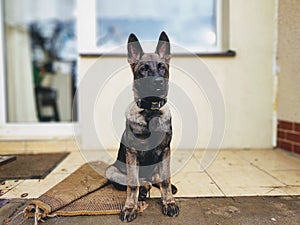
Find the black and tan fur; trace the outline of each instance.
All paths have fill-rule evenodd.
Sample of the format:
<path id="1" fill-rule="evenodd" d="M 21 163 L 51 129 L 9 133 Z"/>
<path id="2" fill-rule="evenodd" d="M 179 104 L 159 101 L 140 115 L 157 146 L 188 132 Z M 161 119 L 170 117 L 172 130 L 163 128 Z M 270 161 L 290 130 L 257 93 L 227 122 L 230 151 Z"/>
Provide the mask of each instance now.
<path id="1" fill-rule="evenodd" d="M 123 134 L 116 162 L 107 169 L 106 174 L 108 179 L 119 189 L 127 189 L 127 198 L 125 205 L 120 214 L 120 220 L 128 222 L 133 220 L 137 217 L 138 207 L 138 202 L 144 200 L 152 185 L 160 188 L 163 214 L 173 217 L 179 215 L 179 208 L 173 196 L 172 191 L 176 193 L 176 188 L 171 185 L 170 176 L 170 144 L 172 136 L 171 114 L 167 103 L 166 105 L 168 89 L 170 57 L 170 42 L 165 32 L 162 32 L 157 45 L 155 53 L 144 53 L 142 48 L 138 40 L 134 34 L 130 35 L 128 41 L 128 61 L 131 67 L 133 73 L 134 79 L 133 89 L 135 101 L 128 108 L 126 115 L 126 128 Z"/>

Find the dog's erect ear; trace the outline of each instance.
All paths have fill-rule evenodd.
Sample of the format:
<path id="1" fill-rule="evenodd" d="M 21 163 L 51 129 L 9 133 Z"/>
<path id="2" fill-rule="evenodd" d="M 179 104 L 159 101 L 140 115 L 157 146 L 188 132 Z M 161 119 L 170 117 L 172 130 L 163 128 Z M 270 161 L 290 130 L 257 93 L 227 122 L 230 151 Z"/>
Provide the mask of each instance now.
<path id="1" fill-rule="evenodd" d="M 128 39 L 127 49 L 128 51 L 128 62 L 131 64 L 133 64 L 140 60 L 140 59 L 144 53 L 142 48 L 139 42 L 139 41 L 135 35 L 131 33 Z"/>
<path id="2" fill-rule="evenodd" d="M 167 61 L 168 64 L 169 62 L 171 57 L 170 52 L 170 44 L 169 39 L 166 33 L 164 32 L 163 31 L 160 35 L 158 44 L 157 45 L 155 53 L 159 55 L 159 56 Z"/>

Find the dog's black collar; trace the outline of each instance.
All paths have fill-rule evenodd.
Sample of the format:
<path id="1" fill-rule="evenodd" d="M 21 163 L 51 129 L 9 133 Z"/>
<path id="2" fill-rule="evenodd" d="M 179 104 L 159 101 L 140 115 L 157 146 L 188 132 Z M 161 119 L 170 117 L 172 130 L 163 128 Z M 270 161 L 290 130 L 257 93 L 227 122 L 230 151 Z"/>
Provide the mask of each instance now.
<path id="1" fill-rule="evenodd" d="M 145 109 L 153 111 L 158 110 L 166 104 L 167 100 L 168 99 L 162 98 L 155 99 L 147 98 L 143 98 L 141 99 L 137 99 L 136 103 L 139 108 Z"/>

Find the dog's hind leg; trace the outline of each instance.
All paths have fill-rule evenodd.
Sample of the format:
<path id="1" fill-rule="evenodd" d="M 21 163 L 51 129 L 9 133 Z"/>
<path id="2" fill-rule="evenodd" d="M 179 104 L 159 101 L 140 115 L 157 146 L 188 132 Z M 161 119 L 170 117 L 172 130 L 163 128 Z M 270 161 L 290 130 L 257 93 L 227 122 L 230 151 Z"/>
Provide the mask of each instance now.
<path id="1" fill-rule="evenodd" d="M 139 188 L 139 194 L 138 201 L 145 201 L 147 197 L 147 195 L 152 187 L 152 184 L 150 182 L 144 181 L 140 181 L 141 185 Z"/>
<path id="2" fill-rule="evenodd" d="M 122 191 L 126 191 L 127 186 L 126 185 L 126 174 L 122 173 L 118 168 L 113 165 L 110 165 L 106 170 L 106 178 L 112 183 L 115 188 Z"/>

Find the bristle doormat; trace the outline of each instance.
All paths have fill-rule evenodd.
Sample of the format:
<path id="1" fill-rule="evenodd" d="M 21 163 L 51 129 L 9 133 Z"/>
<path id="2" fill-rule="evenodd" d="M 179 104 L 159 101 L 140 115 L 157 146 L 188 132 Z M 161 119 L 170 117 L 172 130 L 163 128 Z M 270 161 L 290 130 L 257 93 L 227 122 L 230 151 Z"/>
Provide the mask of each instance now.
<path id="1" fill-rule="evenodd" d="M 116 190 L 107 180 L 104 175 L 108 164 L 98 161 L 96 162 L 86 163 L 68 177 L 42 195 L 37 199 L 32 200 L 30 204 L 23 210 L 24 215 L 10 219 L 9 224 L 21 224 L 28 219 L 33 217 L 37 221 L 42 221 L 43 219 L 55 216 L 66 216 L 89 215 L 97 215 L 118 214 L 124 205 L 126 198 L 126 192 Z"/>
<path id="2" fill-rule="evenodd" d="M 1 166 L 0 167 L 0 181 L 6 180 L 27 179 L 42 179 L 46 177 L 62 160 L 66 158 L 69 153 L 65 152 L 63 153 L 58 153 L 36 154 L 15 154 L 16 160 Z"/>

